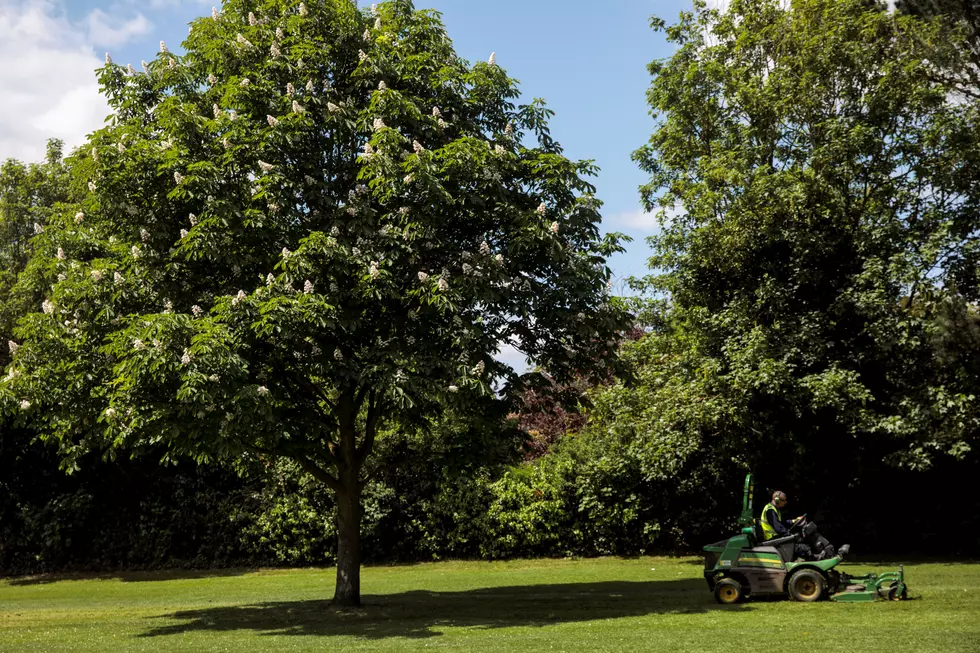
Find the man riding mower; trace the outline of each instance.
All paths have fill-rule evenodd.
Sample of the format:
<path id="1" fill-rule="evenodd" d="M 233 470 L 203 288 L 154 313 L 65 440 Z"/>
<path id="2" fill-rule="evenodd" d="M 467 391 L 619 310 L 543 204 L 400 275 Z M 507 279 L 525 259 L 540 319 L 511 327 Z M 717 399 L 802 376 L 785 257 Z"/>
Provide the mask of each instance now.
<path id="1" fill-rule="evenodd" d="M 788 595 L 796 600 L 809 602 L 828 597 L 835 601 L 873 601 L 877 598 L 897 600 L 908 598 L 903 571 L 853 576 L 835 569 L 849 551 L 847 543 L 836 550 L 817 533 L 816 525 L 806 520 L 806 516 L 787 524 L 782 521 L 780 509 L 785 506 L 785 495 L 776 492 L 773 499 L 780 498 L 764 510 L 762 519 L 755 519 L 752 506 L 754 488 L 752 475 L 748 473 L 745 482 L 742 512 L 739 519 L 740 533 L 728 539 L 705 546 L 704 576 L 718 603 L 732 604 L 756 595 Z M 766 537 L 767 525 L 773 530 L 774 537 Z M 775 519 L 769 514 L 774 509 Z"/>
<path id="2" fill-rule="evenodd" d="M 796 557 L 806 560 L 822 560 L 834 557 L 836 551 L 829 541 L 817 532 L 816 524 L 807 520 L 807 515 L 800 516 L 793 520 L 782 520 L 781 511 L 789 504 L 786 494 L 780 491 L 775 491 L 772 496 L 772 501 L 764 506 L 760 520 L 762 532 L 765 541 L 790 535 L 794 530 L 798 529 L 802 536 L 802 542 L 795 544 L 795 551 Z"/>

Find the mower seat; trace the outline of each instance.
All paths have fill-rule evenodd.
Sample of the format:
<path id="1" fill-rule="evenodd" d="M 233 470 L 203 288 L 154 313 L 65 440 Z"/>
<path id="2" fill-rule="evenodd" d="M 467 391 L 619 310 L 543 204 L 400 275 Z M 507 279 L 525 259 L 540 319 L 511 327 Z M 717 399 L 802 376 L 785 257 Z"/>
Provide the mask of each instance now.
<path id="1" fill-rule="evenodd" d="M 760 542 L 758 546 L 774 547 L 777 550 L 784 563 L 793 561 L 795 557 L 795 546 L 799 541 L 801 537 L 797 534 L 792 534 L 786 536 L 774 538 Z"/>

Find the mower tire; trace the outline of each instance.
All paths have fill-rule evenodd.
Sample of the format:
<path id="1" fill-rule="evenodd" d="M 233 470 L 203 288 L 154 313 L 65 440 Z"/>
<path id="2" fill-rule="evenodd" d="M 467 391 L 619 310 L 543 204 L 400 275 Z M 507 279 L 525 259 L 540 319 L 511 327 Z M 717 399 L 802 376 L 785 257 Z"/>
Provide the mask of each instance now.
<path id="1" fill-rule="evenodd" d="M 790 595 L 794 600 L 804 602 L 814 602 L 819 600 L 824 595 L 825 585 L 825 579 L 823 575 L 818 572 L 811 569 L 802 569 L 791 576 L 788 582 L 788 591 Z"/>
<path id="2" fill-rule="evenodd" d="M 888 589 L 887 596 L 888 600 L 896 601 L 899 600 L 907 600 L 907 587 L 903 587 L 901 593 L 898 592 L 898 583 L 893 583 Z"/>
<path id="3" fill-rule="evenodd" d="M 714 591 L 714 595 L 717 602 L 724 605 L 729 605 L 737 603 L 745 599 L 745 592 L 743 586 L 737 581 L 731 578 L 725 578 L 717 582 Z"/>

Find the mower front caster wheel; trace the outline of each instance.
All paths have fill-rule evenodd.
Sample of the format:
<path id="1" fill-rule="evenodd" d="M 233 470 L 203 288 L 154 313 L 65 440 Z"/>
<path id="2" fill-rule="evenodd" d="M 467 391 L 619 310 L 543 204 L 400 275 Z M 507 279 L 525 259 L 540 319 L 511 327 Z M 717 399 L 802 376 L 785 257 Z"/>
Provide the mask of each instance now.
<path id="1" fill-rule="evenodd" d="M 818 600 L 824 595 L 825 581 L 823 576 L 818 572 L 808 569 L 804 569 L 797 572 L 790 577 L 788 588 L 790 596 L 796 601 L 809 602 L 813 602 Z"/>
<path id="2" fill-rule="evenodd" d="M 726 578 L 719 581 L 716 585 L 714 591 L 714 595 L 717 602 L 721 604 L 728 605 L 737 603 L 741 601 L 745 598 L 745 593 L 741 584 L 735 580 L 730 578 Z"/>

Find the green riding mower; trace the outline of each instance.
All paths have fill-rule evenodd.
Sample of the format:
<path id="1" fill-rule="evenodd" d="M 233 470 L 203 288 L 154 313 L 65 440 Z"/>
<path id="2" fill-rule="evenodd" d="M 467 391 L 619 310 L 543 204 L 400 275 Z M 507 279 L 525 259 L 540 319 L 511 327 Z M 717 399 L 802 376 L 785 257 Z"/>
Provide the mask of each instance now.
<path id="1" fill-rule="evenodd" d="M 797 547 L 816 532 L 816 527 L 804 517 L 791 526 L 789 535 L 765 540 L 760 524 L 753 514 L 754 484 L 752 474 L 748 474 L 745 481 L 742 513 L 739 519 L 740 533 L 728 539 L 704 547 L 705 559 L 704 576 L 717 601 L 723 604 L 732 604 L 760 595 L 787 595 L 798 601 L 811 602 L 825 598 L 843 602 L 873 601 L 877 599 L 904 600 L 907 596 L 903 569 L 893 572 L 852 576 L 835 569 L 850 549 L 846 544 L 836 551 L 829 545 L 823 555 L 817 557 L 797 555 L 803 549 Z"/>

